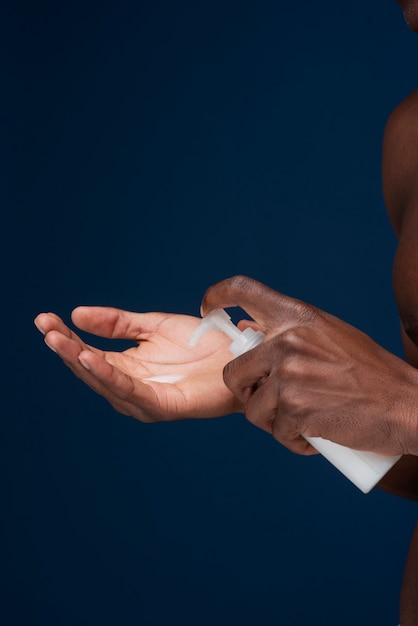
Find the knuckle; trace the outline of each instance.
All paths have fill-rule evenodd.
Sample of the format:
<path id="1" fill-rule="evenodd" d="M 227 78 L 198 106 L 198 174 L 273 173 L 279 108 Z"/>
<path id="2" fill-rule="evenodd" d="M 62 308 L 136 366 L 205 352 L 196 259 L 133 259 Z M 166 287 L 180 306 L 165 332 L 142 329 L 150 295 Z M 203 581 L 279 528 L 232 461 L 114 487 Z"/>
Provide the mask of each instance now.
<path id="1" fill-rule="evenodd" d="M 280 411 L 280 418 L 276 419 L 272 425 L 272 434 L 275 439 L 291 451 L 300 454 L 304 454 L 308 444 L 301 434 L 300 424 L 295 420 L 291 419 Z"/>
<path id="2" fill-rule="evenodd" d="M 255 426 L 264 430 L 271 433 L 272 431 L 272 426 L 276 416 L 276 412 L 274 408 L 267 410 L 264 408 L 259 406 L 258 402 L 254 401 L 252 395 L 248 401 L 245 406 L 245 416 L 248 421 Z"/>
<path id="3" fill-rule="evenodd" d="M 279 371 L 279 375 L 282 381 L 286 383 L 294 382 L 295 384 L 303 378 L 304 374 L 304 367 L 303 360 L 295 355 L 291 355 L 284 359 L 282 363 Z"/>
<path id="4" fill-rule="evenodd" d="M 319 310 L 311 305 L 303 302 L 298 302 L 297 306 L 298 312 L 298 316 L 301 322 L 309 326 L 318 318 Z"/>
<path id="5" fill-rule="evenodd" d="M 274 399 L 267 397 L 268 398 L 263 397 L 263 393 L 261 390 L 257 390 L 254 394 L 251 394 L 245 405 L 245 415 L 247 420 L 254 425 L 259 427 L 268 432 L 272 433 L 272 425 L 277 414 L 277 403 Z"/>
<path id="6" fill-rule="evenodd" d="M 280 410 L 281 414 L 289 419 L 294 422 L 298 421 L 300 410 L 300 404 L 297 395 L 294 394 L 288 391 L 284 391 L 280 397 Z"/>
<path id="7" fill-rule="evenodd" d="M 249 290 L 252 280 L 248 277 L 244 275 L 235 275 L 225 280 L 226 287 L 231 289 L 234 291 L 241 292 Z"/>
<path id="8" fill-rule="evenodd" d="M 285 313 L 285 316 L 299 326 L 308 327 L 313 325 L 319 314 L 319 309 L 309 304 L 297 299 L 286 297 L 276 291 L 276 296 L 272 301 L 272 312 L 281 319 Z"/>
<path id="9" fill-rule="evenodd" d="M 301 347 L 304 343 L 304 332 L 302 328 L 298 327 L 294 327 L 287 329 L 280 335 L 281 343 L 286 347 L 292 349 L 296 349 Z"/>

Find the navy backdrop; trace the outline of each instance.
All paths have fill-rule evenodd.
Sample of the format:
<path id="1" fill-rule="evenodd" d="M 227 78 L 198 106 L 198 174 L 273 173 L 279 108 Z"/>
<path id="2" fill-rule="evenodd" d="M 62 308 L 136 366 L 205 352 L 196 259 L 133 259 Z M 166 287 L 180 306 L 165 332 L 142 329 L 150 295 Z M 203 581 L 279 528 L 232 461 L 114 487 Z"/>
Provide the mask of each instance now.
<path id="1" fill-rule="evenodd" d="M 77 380 L 46 347 L 31 321 L 38 312 L 53 310 L 68 322 L 71 309 L 80 304 L 111 305 L 137 311 L 159 310 L 198 314 L 201 296 L 209 284 L 236 273 L 246 273 L 282 291 L 318 305 L 361 328 L 392 352 L 402 354 L 391 284 L 391 265 L 396 243 L 383 204 L 380 175 L 381 143 L 386 119 L 397 103 L 417 86 L 418 36 L 408 31 L 396 1 L 354 0 L 349 3 L 298 1 L 103 1 L 2 2 L 1 180 L 3 192 L 3 402 L 1 423 L 2 503 L 2 624 L 27 626 L 213 624 L 395 625 L 403 566 L 417 506 L 375 490 L 365 497 L 322 458 L 296 457 L 238 415 L 212 420 L 145 425 L 119 414 Z"/>

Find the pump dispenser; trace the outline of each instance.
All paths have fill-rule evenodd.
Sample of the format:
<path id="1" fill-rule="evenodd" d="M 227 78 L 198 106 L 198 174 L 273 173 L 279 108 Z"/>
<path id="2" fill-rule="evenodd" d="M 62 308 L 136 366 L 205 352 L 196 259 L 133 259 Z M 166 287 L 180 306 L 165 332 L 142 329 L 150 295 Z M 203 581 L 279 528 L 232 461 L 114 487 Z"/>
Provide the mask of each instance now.
<path id="1" fill-rule="evenodd" d="M 386 456 L 370 452 L 353 450 L 341 445 L 319 437 L 306 437 L 304 438 L 364 493 L 368 493 L 384 476 L 400 458 L 400 456 Z M 214 328 L 223 332 L 232 340 L 230 347 L 231 352 L 235 358 L 260 344 L 266 336 L 260 331 L 256 331 L 251 328 L 240 331 L 233 323 L 229 315 L 222 309 L 213 311 L 203 318 L 200 324 L 193 333 L 188 344 L 192 346 L 196 345 L 207 331 Z"/>
<path id="2" fill-rule="evenodd" d="M 265 336 L 261 331 L 254 331 L 251 327 L 241 331 L 232 323 L 231 318 L 223 308 L 211 311 L 207 316 L 203 318 L 199 326 L 196 328 L 191 337 L 189 343 L 192 346 L 196 345 L 207 331 L 211 329 L 216 329 L 225 333 L 232 341 L 230 348 L 231 353 L 236 357 L 248 351 L 262 342 Z"/>

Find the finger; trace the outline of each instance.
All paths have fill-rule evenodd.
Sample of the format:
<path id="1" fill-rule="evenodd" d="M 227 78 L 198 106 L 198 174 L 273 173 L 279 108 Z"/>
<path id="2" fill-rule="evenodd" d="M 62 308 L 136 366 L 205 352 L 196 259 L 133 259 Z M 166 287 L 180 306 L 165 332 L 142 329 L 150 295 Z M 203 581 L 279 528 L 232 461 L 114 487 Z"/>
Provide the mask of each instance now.
<path id="1" fill-rule="evenodd" d="M 72 338 L 79 338 L 68 328 L 60 317 L 54 313 L 40 313 L 34 320 L 35 325 L 42 334 L 45 335 L 52 331 L 57 331 L 61 333 L 65 336 Z"/>
<path id="2" fill-rule="evenodd" d="M 103 358 L 101 352 L 69 337 L 65 336 L 60 332 L 51 330 L 45 337 L 45 343 L 61 358 L 63 362 L 73 373 L 77 377 L 81 380 L 97 393 L 104 396 L 110 400 L 106 393 L 106 389 L 89 372 L 80 362 L 78 357 L 83 352 L 89 351 L 92 355 L 96 355 L 97 358 Z"/>
<path id="3" fill-rule="evenodd" d="M 104 337 L 113 338 L 131 339 L 137 341 L 145 339 L 151 334 L 156 332 L 160 324 L 169 317 L 169 315 L 160 313 L 148 313 L 144 314 L 127 311 L 111 307 L 100 307 L 80 306 L 73 310 L 72 315 L 72 320 L 74 324 L 84 331 Z"/>
<path id="4" fill-rule="evenodd" d="M 41 313 L 35 318 L 34 322 L 39 331 L 45 336 L 45 342 L 50 348 L 56 352 L 64 351 L 65 352 L 67 344 L 66 340 L 70 340 L 79 346 L 79 351 L 82 349 L 90 349 L 100 354 L 100 351 L 82 341 L 80 337 L 69 328 L 64 323 L 55 313 Z"/>
<path id="5" fill-rule="evenodd" d="M 40 313 L 35 317 L 34 322 L 37 329 L 44 335 L 50 330 L 52 330 L 57 322 L 62 322 L 62 320 L 56 315 L 52 313 Z"/>
<path id="6" fill-rule="evenodd" d="M 245 405 L 245 416 L 252 424 L 271 434 L 274 421 L 277 415 L 280 395 L 279 385 L 277 379 L 266 377 L 253 392 L 248 399 Z"/>
<path id="7" fill-rule="evenodd" d="M 133 403 L 140 406 L 144 411 L 155 409 L 158 400 L 155 392 L 151 386 L 132 379 L 129 375 L 123 372 L 104 358 L 90 351 L 83 351 L 78 355 L 78 359 L 81 364 L 89 373 L 99 383 L 106 389 L 107 395 L 110 393 L 123 403 Z"/>
<path id="8" fill-rule="evenodd" d="M 47 346 L 59 355 L 63 360 L 70 361 L 76 361 L 80 352 L 84 350 L 89 350 L 97 354 L 102 354 L 102 351 L 85 343 L 76 335 L 68 329 L 65 330 L 69 331 L 65 333 L 60 330 L 50 330 L 45 336 L 44 340 Z"/>
<path id="9" fill-rule="evenodd" d="M 249 398 L 254 392 L 261 380 L 269 375 L 269 368 L 267 364 L 261 363 L 256 359 L 252 359 L 253 350 L 252 350 L 226 364 L 223 371 L 223 378 L 226 385 L 241 404 L 245 405 Z"/>
<path id="10" fill-rule="evenodd" d="M 144 412 L 138 402 L 138 398 L 144 407 L 152 406 L 152 400 L 155 395 L 151 387 L 146 385 L 134 384 L 130 377 L 124 374 L 111 365 L 105 358 L 105 353 L 90 347 L 76 339 L 76 340 L 64 335 L 60 332 L 52 330 L 45 335 L 45 343 L 61 358 L 64 363 L 73 373 L 77 377 L 98 394 L 104 397 L 118 412 L 135 417 L 142 421 L 152 421 L 147 412 Z M 132 404 L 132 400 L 137 403 Z"/>
<path id="11" fill-rule="evenodd" d="M 247 312 L 259 325 L 268 330 L 274 327 L 279 333 L 297 324 L 308 323 L 315 317 L 316 309 L 309 305 L 280 293 L 255 280 L 245 276 L 234 276 L 210 287 L 205 294 L 202 301 L 201 310 L 202 316 L 206 315 L 214 309 L 238 306 Z"/>
<path id="12" fill-rule="evenodd" d="M 280 385 L 279 379 L 273 376 L 265 379 L 264 381 L 251 396 L 245 406 L 245 416 L 251 423 L 263 430 L 273 435 L 275 439 L 294 453 L 305 455 L 314 455 L 318 453 L 298 432 L 290 427 L 283 427 L 285 420 L 281 412 Z"/>
<path id="13" fill-rule="evenodd" d="M 246 402 L 251 394 L 273 371 L 278 371 L 283 356 L 280 350 L 280 343 L 276 337 L 275 341 L 268 341 L 247 352 L 226 364 L 223 374 L 225 383 L 232 392 L 242 403 Z"/>
<path id="14" fill-rule="evenodd" d="M 306 456 L 312 456 L 320 453 L 298 432 L 285 425 L 284 417 L 280 415 L 280 402 L 279 404 L 278 413 L 272 424 L 272 435 L 277 441 L 294 453 Z"/>

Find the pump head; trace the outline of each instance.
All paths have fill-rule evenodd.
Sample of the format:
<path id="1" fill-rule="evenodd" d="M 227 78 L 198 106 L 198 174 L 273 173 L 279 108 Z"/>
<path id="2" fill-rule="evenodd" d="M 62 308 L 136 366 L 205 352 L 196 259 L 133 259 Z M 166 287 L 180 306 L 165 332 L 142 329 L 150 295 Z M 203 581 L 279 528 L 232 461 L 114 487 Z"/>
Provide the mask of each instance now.
<path id="1" fill-rule="evenodd" d="M 216 329 L 221 331 L 231 338 L 232 342 L 229 349 L 235 358 L 253 348 L 262 342 L 264 338 L 264 334 L 260 331 L 256 331 L 251 328 L 240 331 L 233 323 L 230 316 L 222 309 L 218 309 L 211 312 L 203 318 L 200 324 L 193 332 L 188 345 L 193 346 L 197 344 L 207 331 L 211 329 Z"/>

